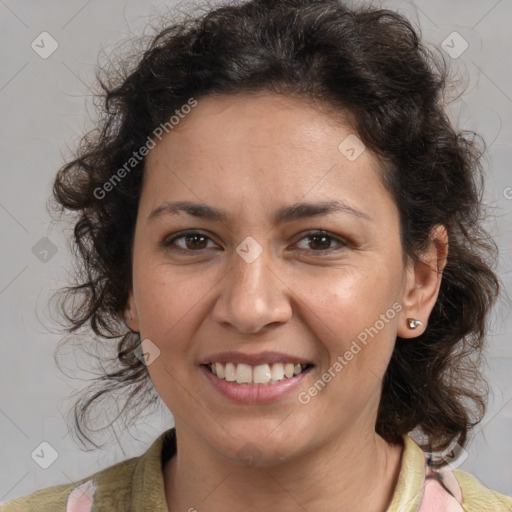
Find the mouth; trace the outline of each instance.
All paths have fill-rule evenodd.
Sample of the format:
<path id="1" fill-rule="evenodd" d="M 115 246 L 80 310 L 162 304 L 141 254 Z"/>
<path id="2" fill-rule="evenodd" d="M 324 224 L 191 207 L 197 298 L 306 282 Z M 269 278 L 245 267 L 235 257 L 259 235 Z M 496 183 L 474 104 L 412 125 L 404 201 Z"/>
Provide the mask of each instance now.
<path id="1" fill-rule="evenodd" d="M 313 364 L 294 363 L 289 362 L 285 363 L 267 363 L 256 365 L 252 365 L 244 363 L 220 362 L 211 362 L 202 365 L 204 368 L 219 379 L 241 385 L 252 386 L 250 385 L 269 386 L 274 385 L 280 382 L 289 380 L 302 374 L 314 366 Z"/>
<path id="2" fill-rule="evenodd" d="M 199 368 L 209 386 L 218 393 L 231 401 L 247 404 L 262 404 L 284 400 L 300 387 L 303 380 L 308 378 L 309 374 L 314 371 L 315 366 L 310 360 L 297 355 L 293 355 L 274 351 L 261 351 L 257 353 L 234 351 L 225 351 L 210 355 L 199 361 Z"/>
<path id="3" fill-rule="evenodd" d="M 201 372 L 214 390 L 230 400 L 239 403 L 256 405 L 274 402 L 281 400 L 293 393 L 301 385 L 301 381 L 313 370 L 314 364 L 293 362 L 250 365 L 246 363 L 220 362 L 210 362 L 199 365 Z"/>

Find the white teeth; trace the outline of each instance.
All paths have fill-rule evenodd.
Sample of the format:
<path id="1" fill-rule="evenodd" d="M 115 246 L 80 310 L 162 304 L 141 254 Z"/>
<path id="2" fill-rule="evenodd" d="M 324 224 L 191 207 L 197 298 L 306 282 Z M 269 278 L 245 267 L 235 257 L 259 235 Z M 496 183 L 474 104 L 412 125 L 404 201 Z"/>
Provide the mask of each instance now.
<path id="1" fill-rule="evenodd" d="M 264 384 L 269 383 L 272 378 L 271 370 L 268 364 L 259 365 L 254 368 L 253 375 L 253 383 Z"/>
<path id="2" fill-rule="evenodd" d="M 288 363 L 284 365 L 284 372 L 286 377 L 289 378 L 293 377 L 295 368 L 294 369 L 294 364 L 290 363 Z"/>
<path id="3" fill-rule="evenodd" d="M 215 369 L 216 370 L 212 373 L 216 374 L 219 378 L 223 378 L 225 377 L 224 368 L 222 364 L 220 363 L 215 363 L 212 365 Z"/>
<path id="4" fill-rule="evenodd" d="M 244 364 L 238 364 L 236 367 L 236 379 L 237 383 L 241 384 L 244 383 L 251 383 L 252 381 L 252 369 L 250 365 Z"/>
<path id="5" fill-rule="evenodd" d="M 227 363 L 225 366 L 225 379 L 228 381 L 234 381 L 236 380 L 235 367 L 233 363 Z"/>
<path id="6" fill-rule="evenodd" d="M 224 379 L 230 382 L 236 382 L 239 384 L 273 384 L 281 380 L 299 375 L 306 367 L 305 365 L 289 363 L 283 364 L 284 363 L 265 364 L 254 366 L 242 363 L 238 364 L 230 363 L 222 363 L 216 362 L 209 365 L 211 372 L 219 378 Z"/>
<path id="7" fill-rule="evenodd" d="M 272 380 L 277 381 L 281 380 L 285 378 L 284 371 L 284 367 L 282 363 L 276 363 L 272 365 L 271 370 L 271 376 Z"/>

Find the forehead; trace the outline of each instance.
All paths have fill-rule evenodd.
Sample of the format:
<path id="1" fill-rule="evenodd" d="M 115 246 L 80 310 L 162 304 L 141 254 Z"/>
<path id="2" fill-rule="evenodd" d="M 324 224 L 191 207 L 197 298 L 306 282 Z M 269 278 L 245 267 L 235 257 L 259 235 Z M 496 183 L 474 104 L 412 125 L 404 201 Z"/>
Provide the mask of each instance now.
<path id="1" fill-rule="evenodd" d="M 268 95 L 237 95 L 199 98 L 197 105 L 173 130 L 164 137 L 148 155 L 146 163 L 145 189 L 151 192 L 152 206 L 159 200 L 175 199 L 197 201 L 223 198 L 231 202 L 236 198 L 252 206 L 279 201 L 283 203 L 297 202 L 301 197 L 311 200 L 341 199 L 355 207 L 359 204 L 374 210 L 377 202 L 390 199 L 380 177 L 380 164 L 377 158 L 363 146 L 348 123 L 348 116 L 340 112 L 339 121 L 335 119 L 332 107 L 329 113 L 326 105 L 311 104 L 296 97 Z"/>
<path id="2" fill-rule="evenodd" d="M 197 106 L 186 115 L 183 115 L 172 131 L 165 136 L 168 146 L 179 146 L 184 142 L 195 145 L 196 151 L 188 156 L 200 155 L 205 149 L 226 154 L 226 150 L 234 152 L 238 149 L 261 148 L 265 149 L 265 157 L 269 152 L 278 154 L 293 151 L 307 151 L 316 152 L 320 147 L 331 143 L 330 135 L 337 139 L 343 132 L 354 133 L 353 129 L 349 128 L 351 116 L 348 112 L 336 110 L 330 105 L 292 96 L 261 94 L 245 94 L 210 96 L 199 98 Z M 159 143 L 160 148 L 167 144 Z"/>

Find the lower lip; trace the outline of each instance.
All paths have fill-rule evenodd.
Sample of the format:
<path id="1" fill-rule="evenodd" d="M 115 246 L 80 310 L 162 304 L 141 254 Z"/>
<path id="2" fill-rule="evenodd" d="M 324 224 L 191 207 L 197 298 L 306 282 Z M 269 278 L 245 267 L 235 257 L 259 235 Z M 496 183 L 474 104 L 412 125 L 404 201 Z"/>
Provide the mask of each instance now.
<path id="1" fill-rule="evenodd" d="M 234 401 L 247 404 L 266 403 L 277 400 L 296 389 L 303 378 L 308 374 L 312 367 L 305 370 L 296 376 L 279 381 L 274 384 L 240 384 L 222 379 L 218 377 L 208 370 L 205 366 L 201 365 L 200 368 L 203 374 L 218 392 Z"/>

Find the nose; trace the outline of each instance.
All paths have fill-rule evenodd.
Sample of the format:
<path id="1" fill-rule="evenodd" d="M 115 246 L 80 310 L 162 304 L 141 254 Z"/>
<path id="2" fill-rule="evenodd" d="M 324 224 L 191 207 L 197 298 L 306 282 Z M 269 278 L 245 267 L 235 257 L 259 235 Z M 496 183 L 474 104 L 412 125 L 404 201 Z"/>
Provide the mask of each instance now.
<path id="1" fill-rule="evenodd" d="M 224 327 L 228 327 L 244 334 L 254 334 L 285 323 L 291 318 L 292 309 L 288 295 L 289 289 L 283 279 L 279 276 L 276 266 L 269 255 L 268 250 L 264 250 L 255 260 L 249 263 L 236 253 L 233 256 L 233 263 L 231 269 L 225 276 L 219 285 L 220 292 L 213 309 L 213 319 Z"/>

